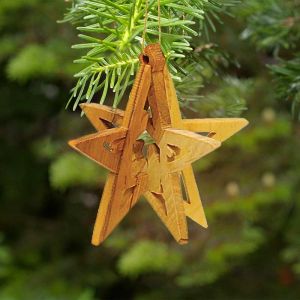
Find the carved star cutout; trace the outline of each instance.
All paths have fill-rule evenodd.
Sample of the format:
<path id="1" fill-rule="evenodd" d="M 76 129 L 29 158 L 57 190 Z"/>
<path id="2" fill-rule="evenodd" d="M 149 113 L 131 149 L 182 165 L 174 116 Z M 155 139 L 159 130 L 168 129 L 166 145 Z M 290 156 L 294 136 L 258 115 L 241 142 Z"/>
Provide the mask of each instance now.
<path id="1" fill-rule="evenodd" d="M 180 243 L 185 243 L 188 239 L 188 234 L 186 222 L 186 215 L 201 225 L 207 227 L 205 216 L 191 165 L 192 162 L 209 153 L 221 145 L 218 140 L 225 139 L 246 125 L 244 119 L 214 119 L 215 123 L 208 120 L 182 120 L 173 83 L 165 65 L 165 60 L 158 45 L 150 45 L 145 49 L 146 61 L 141 58 L 142 65 L 137 77 L 125 112 L 102 105 L 94 104 L 84 104 L 82 108 L 93 125 L 100 132 L 70 142 L 71 146 L 111 171 L 105 186 L 94 230 L 92 243 L 98 245 L 106 238 L 137 201 L 140 195 L 144 194 L 149 202 L 176 240 Z M 157 143 L 149 146 L 147 158 L 143 154 L 144 143 L 138 140 L 139 135 L 147 129 Z M 181 187 L 181 176 L 183 179 L 188 199 L 183 199 Z M 214 132 L 214 139 L 191 132 Z M 152 117 L 148 119 L 148 114 L 145 109 L 147 95 Z"/>
<path id="2" fill-rule="evenodd" d="M 90 135 L 71 141 L 70 145 L 75 149 L 106 168 L 110 171 L 103 193 L 93 233 L 92 242 L 95 245 L 99 245 L 112 231 L 124 217 L 136 202 L 146 186 L 146 174 L 143 170 L 146 164 L 146 160 L 140 156 L 140 142 L 137 141 L 138 137 L 146 130 L 148 115 L 144 109 L 151 81 L 151 66 L 142 64 L 134 84 L 127 107 L 126 113 L 124 113 L 120 127 L 105 129 L 95 134 Z M 98 128 L 106 127 L 104 122 L 97 123 Z"/>

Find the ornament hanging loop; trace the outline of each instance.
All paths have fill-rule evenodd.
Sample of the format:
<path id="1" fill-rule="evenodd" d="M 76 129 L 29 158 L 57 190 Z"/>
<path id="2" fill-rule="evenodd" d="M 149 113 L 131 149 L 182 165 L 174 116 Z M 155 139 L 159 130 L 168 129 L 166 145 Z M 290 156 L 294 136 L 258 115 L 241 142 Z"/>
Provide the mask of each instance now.
<path id="1" fill-rule="evenodd" d="M 162 72 L 165 66 L 166 60 L 162 51 L 161 47 L 159 43 L 154 43 L 156 44 L 150 44 L 144 48 L 143 52 L 140 56 L 139 58 L 141 63 L 143 64 L 150 65 L 153 73 L 158 72 Z"/>
<path id="2" fill-rule="evenodd" d="M 149 2 L 148 1 L 150 0 L 145 0 L 145 9 L 144 24 L 144 28 L 142 38 L 142 50 L 143 52 L 145 48 L 146 38 L 147 27 L 148 19 Z"/>
<path id="3" fill-rule="evenodd" d="M 145 11 L 144 24 L 144 28 L 142 38 L 142 50 L 143 52 L 146 46 L 146 38 L 147 28 L 149 13 L 149 0 L 145 0 Z M 161 44 L 162 40 L 162 35 L 161 16 L 161 0 L 157 0 L 158 10 L 158 24 L 159 40 L 159 44 Z"/>
<path id="4" fill-rule="evenodd" d="M 159 38 L 159 44 L 161 44 L 162 40 L 162 33 L 161 18 L 161 0 L 158 0 L 158 22 Z"/>

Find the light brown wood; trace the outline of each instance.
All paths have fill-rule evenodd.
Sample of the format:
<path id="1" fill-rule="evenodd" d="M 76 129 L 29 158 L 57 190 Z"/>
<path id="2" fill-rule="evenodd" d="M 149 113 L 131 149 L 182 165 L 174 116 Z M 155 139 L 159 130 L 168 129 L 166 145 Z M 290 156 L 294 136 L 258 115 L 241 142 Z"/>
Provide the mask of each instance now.
<path id="1" fill-rule="evenodd" d="M 169 72 L 166 66 L 164 70 L 165 78 L 164 76 L 167 94 L 167 99 L 171 114 L 171 120 L 172 126 L 177 128 L 191 131 L 201 133 L 207 133 L 208 136 L 212 138 L 222 142 L 226 140 L 249 124 L 247 120 L 243 118 L 219 118 L 197 119 L 182 119 L 178 100 L 175 88 Z"/>
<path id="2" fill-rule="evenodd" d="M 106 238 L 125 216 L 138 199 L 143 190 L 146 186 L 147 175 L 143 170 L 147 160 L 140 158 L 140 154 L 134 152 L 140 148 L 136 146 L 137 140 L 140 135 L 146 128 L 148 118 L 148 114 L 144 109 L 151 81 L 151 66 L 142 64 L 136 79 L 129 98 L 126 111 L 122 117 L 122 125 L 118 128 L 106 129 L 95 134 L 75 140 L 70 142 L 70 145 L 78 151 L 96 161 L 107 168 L 112 172 L 109 176 L 105 186 L 96 220 L 92 240 L 93 245 L 98 245 L 106 239 Z M 102 113 L 106 110 L 102 105 L 101 110 L 95 114 L 101 115 L 103 120 L 107 120 L 108 116 Z M 92 116 L 93 123 L 97 129 L 100 128 L 95 120 L 95 116 Z M 115 113 L 110 111 L 109 115 L 114 117 Z M 100 119 L 99 121 L 104 124 Z"/>
<path id="3" fill-rule="evenodd" d="M 207 227 L 207 223 L 202 205 L 200 198 L 196 181 L 194 175 L 193 170 L 191 166 L 185 168 L 182 172 L 184 177 L 182 178 L 187 196 L 187 199 L 182 199 L 186 213 L 186 215 L 199 224 L 206 228 Z M 148 152 L 149 154 L 148 162 L 150 166 L 153 170 L 157 170 L 153 174 L 153 176 L 149 176 L 150 185 L 153 191 L 160 191 L 158 192 L 146 192 L 145 196 L 148 201 L 159 216 L 163 221 L 166 225 L 168 221 L 166 217 L 166 210 L 165 203 L 162 203 L 163 199 L 163 194 L 160 190 L 161 188 L 160 180 L 160 176 L 156 176 L 161 172 L 158 172 L 157 164 L 160 163 L 155 161 L 159 159 L 159 155 L 155 151 L 155 155 L 153 154 L 153 145 L 150 145 Z M 99 123 L 100 115 L 104 115 L 101 112 L 102 109 L 106 110 L 106 108 L 99 104 L 86 104 L 81 107 L 85 112 L 88 118 L 91 119 L 89 116 L 90 112 L 95 118 L 96 124 L 92 124 L 98 129 L 97 122 Z M 173 229 L 168 225 L 170 231 L 176 240 L 178 239 L 178 234 L 171 231 Z M 108 129 L 112 126 L 107 123 L 105 123 Z M 124 115 L 123 110 L 120 114 Z M 104 119 L 108 122 L 109 122 L 109 119 Z M 177 184 L 179 186 L 179 179 Z M 88 106 L 90 109 L 86 109 Z"/>
<path id="4" fill-rule="evenodd" d="M 205 134 L 209 137 L 221 142 L 224 141 L 249 124 L 247 120 L 242 118 L 223 118 L 201 119 L 182 119 L 180 108 L 175 88 L 169 72 L 165 65 L 164 72 L 164 80 L 166 88 L 167 102 L 169 106 L 172 126 L 177 128 L 199 133 Z M 184 203 L 186 215 L 200 225 L 207 228 L 207 222 L 203 208 L 202 203 L 191 164 L 182 171 L 182 175 L 186 193 L 188 197 L 187 201 Z"/>
<path id="5" fill-rule="evenodd" d="M 162 207 L 168 212 L 168 203 L 173 201 L 177 198 L 177 206 L 178 208 L 176 220 L 162 218 L 162 220 L 171 232 L 183 233 L 179 242 L 186 242 L 188 238 L 187 236 L 186 221 L 185 215 L 191 213 L 193 220 L 201 220 L 202 226 L 207 226 L 199 196 L 199 193 L 195 194 L 198 191 L 191 167 L 191 163 L 214 150 L 220 146 L 220 142 L 188 131 L 175 129 L 174 128 L 184 129 L 177 125 L 181 125 L 181 119 L 179 106 L 172 108 L 170 104 L 170 96 L 177 100 L 175 90 L 167 68 L 159 45 L 150 45 L 144 50 L 149 59 L 149 63 L 152 67 L 152 84 L 150 90 L 148 99 L 151 110 L 152 117 L 149 121 L 147 129 L 156 142 L 159 154 L 159 160 L 161 167 L 159 171 L 162 177 L 160 182 L 162 182 L 166 173 L 172 175 L 172 188 L 178 192 L 172 196 L 166 195 L 160 198 L 160 203 L 163 199 L 165 202 Z M 186 184 L 186 193 L 192 201 L 192 205 L 183 199 L 183 192 L 181 189 L 181 175 L 185 168 L 189 169 L 188 181 L 192 180 L 191 183 L 192 187 L 189 188 L 190 182 Z M 158 212 L 162 205 L 154 205 L 153 197 L 147 194 L 147 199 L 159 215 L 163 217 L 163 211 Z M 192 213 L 190 209 L 185 212 L 184 208 L 188 205 L 201 211 Z M 151 184 L 151 177 L 154 171 L 158 169 L 156 165 L 153 169 L 152 173 L 150 163 L 148 173 Z M 149 189 L 153 195 L 158 193 L 150 183 Z M 194 202 L 197 197 L 198 203 Z"/>
<path id="6" fill-rule="evenodd" d="M 222 142 L 226 140 L 239 131 L 248 125 L 248 120 L 241 118 L 213 118 L 209 119 L 191 119 L 183 120 L 183 128 L 194 132 L 198 132 L 207 133 L 212 138 Z"/>
<path id="7" fill-rule="evenodd" d="M 107 106 L 94 103 L 85 104 L 87 103 L 79 105 L 84 112 L 91 123 L 95 128 L 95 129 L 99 131 L 115 127 L 120 127 L 122 124 L 124 115 L 124 111 Z"/>
<path id="8" fill-rule="evenodd" d="M 185 167 L 181 174 L 186 194 L 187 198 L 184 202 L 184 207 L 186 215 L 195 222 L 202 226 L 202 227 L 207 228 L 208 226 L 207 221 L 202 203 L 199 192 L 197 184 L 192 166 L 187 166 L 189 167 Z"/>
<path id="9" fill-rule="evenodd" d="M 167 157 L 168 170 L 171 172 L 177 172 L 179 168 L 183 167 L 187 164 L 189 164 L 194 160 L 205 155 L 216 148 L 220 144 L 208 138 L 189 132 L 183 130 L 167 129 L 165 140 L 172 145 L 160 146 L 166 149 L 165 153 L 163 157 Z M 168 198 L 163 190 L 162 186 L 167 186 L 166 180 L 172 181 L 167 178 L 162 185 L 162 165 L 160 162 L 160 151 L 157 145 L 150 145 L 148 152 L 148 179 L 149 191 L 145 193 L 146 198 L 156 212 L 177 241 L 185 242 L 186 240 L 179 227 L 174 227 L 172 219 L 167 217 L 166 198 Z M 188 177 L 186 192 L 189 192 L 188 199 L 183 199 L 182 194 L 180 180 L 179 176 L 180 172 L 173 176 L 173 181 L 171 186 L 174 186 L 179 196 L 177 198 L 173 196 L 171 199 L 176 202 L 181 202 L 176 206 L 184 208 L 183 205 L 188 207 L 185 209 L 189 211 L 189 215 L 192 219 L 196 219 L 201 224 L 205 227 L 205 218 L 201 203 L 200 201 L 191 203 L 193 205 L 187 206 L 189 199 L 196 193 L 198 193 L 197 185 L 194 179 L 192 168 L 191 171 L 186 177 Z M 99 115 L 103 115 L 101 109 L 107 110 L 101 105 L 97 104 L 96 108 Z M 85 108 L 91 104 L 82 107 L 85 111 L 87 118 L 89 113 Z M 99 116 L 93 111 L 96 120 L 99 120 Z M 197 140 L 198 144 L 192 145 L 193 139 Z M 174 151 L 176 156 L 176 150 L 178 153 L 177 157 L 174 157 Z M 185 168 L 184 172 L 189 171 Z M 173 215 L 172 212 L 167 215 Z M 110 128 L 110 125 L 106 123 Z"/>
<path id="10" fill-rule="evenodd" d="M 188 233 L 186 221 L 186 215 L 184 209 L 185 202 L 183 198 L 183 194 L 181 188 L 181 182 L 180 173 L 185 167 L 201 157 L 214 150 L 221 144 L 216 141 L 187 131 L 168 128 L 164 130 L 160 141 L 156 144 L 151 146 L 151 150 L 148 159 L 148 191 L 145 195 L 148 201 L 177 241 L 182 244 L 188 242 Z"/>
<path id="11" fill-rule="evenodd" d="M 71 146 L 86 156 L 92 159 L 110 171 L 103 193 L 93 233 L 92 244 L 99 245 L 108 236 L 143 194 L 178 243 L 182 244 L 188 242 L 188 233 L 186 215 L 202 226 L 207 227 L 206 220 L 193 171 L 191 164 L 220 146 L 220 142 L 232 135 L 248 122 L 243 119 L 216 119 L 182 120 L 175 89 L 159 45 L 155 44 L 147 47 L 141 58 L 141 68 L 135 80 L 125 112 L 102 105 L 96 104 L 85 104 L 81 106 L 87 117 L 98 132 L 70 142 Z M 146 129 L 155 140 L 155 144 L 148 146 L 147 157 L 144 156 L 144 143 L 137 139 Z M 183 198 L 181 179 L 183 183 L 187 199 Z M 207 136 L 196 134 L 205 132 Z"/>
<path id="12" fill-rule="evenodd" d="M 124 145 L 125 139 L 127 135 L 128 129 L 121 127 L 120 128 L 116 128 L 104 130 L 99 133 L 92 134 L 69 142 L 69 145 L 77 150 L 97 163 L 106 168 L 112 172 L 117 173 L 122 153 L 120 149 L 122 144 Z M 99 149 L 103 149 L 105 151 L 99 151 Z"/>

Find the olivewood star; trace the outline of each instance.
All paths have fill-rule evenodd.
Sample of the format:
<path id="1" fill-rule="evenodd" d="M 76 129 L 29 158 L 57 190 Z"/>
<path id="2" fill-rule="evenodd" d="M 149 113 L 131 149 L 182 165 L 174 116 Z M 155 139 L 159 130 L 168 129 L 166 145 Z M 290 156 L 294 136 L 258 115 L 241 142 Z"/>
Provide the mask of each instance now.
<path id="1" fill-rule="evenodd" d="M 176 128 L 204 134 L 204 133 L 209 137 L 221 142 L 226 140 L 246 126 L 248 125 L 248 121 L 243 118 L 218 118 L 196 119 L 182 119 L 178 100 L 175 88 L 169 72 L 168 71 L 167 66 L 164 67 L 164 80 L 166 95 L 165 102 L 168 103 L 170 113 L 170 122 L 172 126 Z M 182 174 L 188 200 L 184 203 L 186 215 L 200 225 L 206 228 L 207 227 L 207 223 L 205 215 L 194 175 L 193 169 L 191 165 L 190 165 L 183 169 Z"/>
<path id="2" fill-rule="evenodd" d="M 143 170 L 146 164 L 146 160 L 140 156 L 140 142 L 137 141 L 138 137 L 145 131 L 148 119 L 148 115 L 144 108 L 148 93 L 151 81 L 151 66 L 142 64 L 134 84 L 128 103 L 126 112 L 123 117 L 120 127 L 106 129 L 98 133 L 86 136 L 70 142 L 70 145 L 77 150 L 95 161 L 106 168 L 110 171 L 103 193 L 93 233 L 92 242 L 95 245 L 99 245 L 111 232 L 124 217 L 130 209 L 136 202 L 146 186 L 146 174 Z"/>
<path id="3" fill-rule="evenodd" d="M 207 120 L 182 120 L 175 92 L 172 81 L 165 65 L 165 61 L 158 45 L 150 45 L 144 50 L 148 60 L 142 59 L 142 68 L 137 77 L 125 113 L 120 110 L 115 110 L 106 106 L 94 104 L 87 104 L 82 106 L 87 116 L 96 129 L 101 132 L 70 142 L 73 147 L 105 167 L 111 171 L 103 193 L 92 240 L 93 244 L 98 245 L 103 241 L 137 201 L 140 195 L 144 194 L 149 202 L 178 242 L 185 243 L 188 238 L 185 214 L 203 226 L 207 227 L 206 221 L 193 172 L 191 163 L 220 146 L 219 141 L 187 131 L 189 129 L 198 132 L 214 132 L 216 138 L 222 140 L 234 133 L 245 123 L 243 119 L 225 120 L 214 119 L 216 124 L 225 124 L 225 127 L 217 126 Z M 143 143 L 136 139 L 145 129 L 149 131 L 157 143 L 149 146 L 147 158 L 143 156 Z M 188 199 L 183 199 L 180 179 L 181 175 L 184 180 L 186 192 Z M 144 109 L 147 95 L 151 110 L 151 117 L 148 121 L 148 115 Z M 149 64 L 151 68 L 151 75 L 149 80 Z"/>

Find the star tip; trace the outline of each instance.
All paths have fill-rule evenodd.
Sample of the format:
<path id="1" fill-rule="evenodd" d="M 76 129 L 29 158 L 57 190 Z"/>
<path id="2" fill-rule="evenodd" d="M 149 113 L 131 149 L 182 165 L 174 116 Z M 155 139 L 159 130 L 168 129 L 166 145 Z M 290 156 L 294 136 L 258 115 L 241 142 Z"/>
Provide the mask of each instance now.
<path id="1" fill-rule="evenodd" d="M 91 241 L 91 244 L 96 247 L 100 245 L 101 243 L 101 241 L 100 240 L 93 237 Z"/>
<path id="2" fill-rule="evenodd" d="M 87 103 L 83 103 L 79 105 L 83 112 L 88 106 L 88 104 Z"/>
<path id="3" fill-rule="evenodd" d="M 95 247 L 97 247 L 101 244 L 99 243 L 97 243 L 91 242 L 91 245 Z"/>
<path id="4" fill-rule="evenodd" d="M 69 142 L 68 140 L 68 145 L 73 148 L 76 148 L 76 144 L 77 144 L 76 140 L 70 140 Z"/>
<path id="5" fill-rule="evenodd" d="M 197 221 L 199 222 L 196 222 L 201 226 L 206 229 L 208 228 L 208 224 L 205 216 L 201 216 L 203 217 Z"/>
<path id="6" fill-rule="evenodd" d="M 214 145 L 214 149 L 216 149 L 220 147 L 221 147 L 222 143 L 221 141 L 214 139 L 212 139 L 213 145 Z"/>
<path id="7" fill-rule="evenodd" d="M 240 125 L 241 129 L 245 127 L 249 124 L 249 121 L 247 120 L 248 119 L 242 118 L 240 120 Z"/>
<path id="8" fill-rule="evenodd" d="M 188 243 L 189 240 L 188 239 L 184 239 L 182 238 L 178 240 L 178 242 L 180 245 L 184 245 Z"/>

